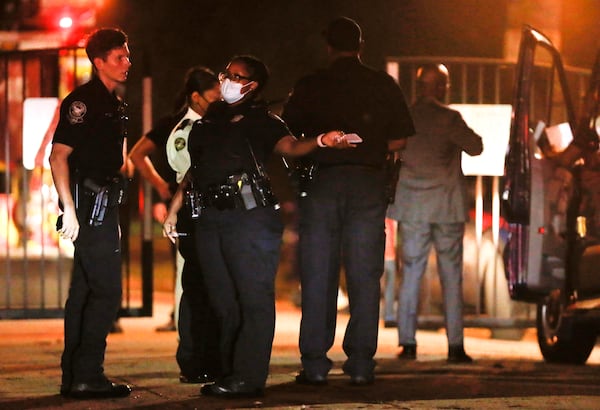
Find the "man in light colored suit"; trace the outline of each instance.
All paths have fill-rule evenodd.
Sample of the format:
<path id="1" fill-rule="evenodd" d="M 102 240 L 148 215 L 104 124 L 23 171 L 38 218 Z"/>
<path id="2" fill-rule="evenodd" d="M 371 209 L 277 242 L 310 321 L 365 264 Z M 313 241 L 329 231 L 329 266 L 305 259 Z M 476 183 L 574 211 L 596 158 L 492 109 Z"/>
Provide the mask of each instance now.
<path id="1" fill-rule="evenodd" d="M 436 248 L 438 272 L 442 284 L 448 347 L 448 362 L 455 363 L 471 362 L 472 358 L 465 353 L 463 344 L 462 291 L 463 239 L 465 222 L 469 219 L 465 179 L 461 169 L 461 154 L 463 150 L 470 155 L 479 155 L 483 150 L 482 139 L 467 126 L 460 114 L 443 103 L 448 87 L 448 70 L 443 64 L 421 66 L 417 73 L 418 98 L 410 109 L 417 133 L 407 139 L 407 146 L 402 154 L 403 161 L 397 188 L 395 201 L 388 210 L 388 216 L 399 221 L 401 230 L 403 277 L 399 298 L 399 345 L 404 348 L 399 355 L 400 359 L 416 360 L 416 342 L 417 314 L 420 283 L 426 268 L 431 245 Z"/>

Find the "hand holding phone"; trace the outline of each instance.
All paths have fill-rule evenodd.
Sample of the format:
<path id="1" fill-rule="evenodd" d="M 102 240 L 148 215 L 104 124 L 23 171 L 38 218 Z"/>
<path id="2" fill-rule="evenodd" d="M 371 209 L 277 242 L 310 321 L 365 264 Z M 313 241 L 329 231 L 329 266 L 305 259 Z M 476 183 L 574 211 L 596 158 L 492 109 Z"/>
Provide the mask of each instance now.
<path id="1" fill-rule="evenodd" d="M 348 133 L 350 134 L 345 134 L 345 139 L 350 143 L 359 143 L 363 141 L 361 137 L 358 134 L 354 133 Z"/>

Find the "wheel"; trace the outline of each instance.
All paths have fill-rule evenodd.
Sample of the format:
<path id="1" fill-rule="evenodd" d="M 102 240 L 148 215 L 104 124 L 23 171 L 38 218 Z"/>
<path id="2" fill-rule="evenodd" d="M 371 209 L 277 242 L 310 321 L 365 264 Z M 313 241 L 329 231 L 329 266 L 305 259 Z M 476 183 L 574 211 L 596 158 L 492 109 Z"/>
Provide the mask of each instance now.
<path id="1" fill-rule="evenodd" d="M 596 338 L 596 334 L 579 325 L 571 318 L 564 317 L 565 306 L 560 294 L 560 290 L 555 290 L 543 301 L 538 304 L 536 321 L 537 327 L 537 336 L 538 342 L 542 355 L 547 362 L 555 363 L 578 364 L 584 364 L 587 360 L 595 344 Z"/>

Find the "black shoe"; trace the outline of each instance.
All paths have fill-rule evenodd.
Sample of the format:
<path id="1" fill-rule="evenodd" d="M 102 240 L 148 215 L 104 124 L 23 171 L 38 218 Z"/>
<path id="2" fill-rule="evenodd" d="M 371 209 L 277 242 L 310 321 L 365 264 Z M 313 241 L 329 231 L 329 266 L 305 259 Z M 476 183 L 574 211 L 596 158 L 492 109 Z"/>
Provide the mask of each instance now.
<path id="1" fill-rule="evenodd" d="M 168 332 L 175 331 L 177 330 L 175 322 L 172 318 L 170 321 L 163 325 L 156 328 L 155 331 L 158 332 Z"/>
<path id="2" fill-rule="evenodd" d="M 111 334 L 123 333 L 123 329 L 119 321 L 120 320 L 115 320 L 113 323 L 111 328 L 110 331 Z"/>
<path id="3" fill-rule="evenodd" d="M 264 389 L 248 386 L 244 381 L 232 381 L 228 382 L 219 382 L 210 384 L 206 384 L 199 390 L 202 395 L 226 398 L 239 398 L 243 397 L 248 398 L 262 397 L 264 394 Z"/>
<path id="4" fill-rule="evenodd" d="M 360 375 L 351 375 L 350 378 L 350 384 L 356 386 L 361 386 L 370 385 L 374 383 L 375 378 L 373 374 L 371 373 L 372 374 Z"/>
<path id="5" fill-rule="evenodd" d="M 302 370 L 295 376 L 295 381 L 297 384 L 308 385 L 313 385 L 318 386 L 328 384 L 326 375 L 314 375 L 311 377 L 307 376 L 306 371 Z"/>
<path id="6" fill-rule="evenodd" d="M 70 391 L 70 385 L 66 385 L 62 384 L 60 388 L 60 394 L 61 396 L 66 397 L 69 395 Z"/>
<path id="7" fill-rule="evenodd" d="M 450 346 L 449 349 L 447 361 L 449 363 L 472 363 L 473 359 L 465 353 L 463 346 Z"/>
<path id="8" fill-rule="evenodd" d="M 398 359 L 403 360 L 416 360 L 416 345 L 404 345 L 403 348 L 402 352 L 397 355 Z"/>
<path id="9" fill-rule="evenodd" d="M 131 387 L 125 384 L 118 384 L 107 381 L 102 383 L 77 383 L 72 385 L 68 394 L 69 397 L 80 399 L 105 398 L 120 398 L 129 396 L 131 392 Z"/>
<path id="10" fill-rule="evenodd" d="M 397 326 L 397 322 L 393 320 L 385 320 L 384 323 L 384 327 L 387 328 L 396 328 Z"/>
<path id="11" fill-rule="evenodd" d="M 179 379 L 181 383 L 192 384 L 202 384 L 215 382 L 216 377 L 210 374 L 206 373 L 195 375 L 188 375 L 180 374 Z"/>

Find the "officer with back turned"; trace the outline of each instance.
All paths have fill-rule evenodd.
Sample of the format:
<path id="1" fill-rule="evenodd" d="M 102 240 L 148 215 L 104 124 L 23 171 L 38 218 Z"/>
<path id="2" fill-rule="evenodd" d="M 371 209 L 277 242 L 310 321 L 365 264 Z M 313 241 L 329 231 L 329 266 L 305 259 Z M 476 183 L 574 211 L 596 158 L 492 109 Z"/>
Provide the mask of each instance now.
<path id="1" fill-rule="evenodd" d="M 82 399 L 95 398 L 126 397 L 132 392 L 128 385 L 112 383 L 105 375 L 103 365 L 107 336 L 119 309 L 122 295 L 120 237 L 118 206 L 124 198 L 124 179 L 120 171 L 124 170 L 126 148 L 125 105 L 116 91 L 126 81 L 131 64 L 126 34 L 119 29 L 105 28 L 91 34 L 87 43 L 86 52 L 93 66 L 94 75 L 90 81 L 77 88 L 63 100 L 60 110 L 60 119 L 54 135 L 50 163 L 53 177 L 63 212 L 59 217 L 57 228 L 62 237 L 73 241 L 75 251 L 71 281 L 65 309 L 64 346 L 61 363 L 62 373 L 61 395 Z"/>
<path id="2" fill-rule="evenodd" d="M 294 135 L 317 136 L 329 129 L 343 130 L 348 142 L 356 142 L 356 148 L 344 150 L 321 149 L 311 152 L 309 156 L 316 166 L 316 174 L 306 187 L 306 196 L 299 198 L 299 253 L 302 296 L 302 318 L 300 332 L 300 347 L 303 369 L 295 379 L 300 384 L 325 384 L 333 362 L 326 356 L 334 341 L 337 309 L 337 295 L 341 265 L 345 268 L 350 311 L 350 319 L 342 345 L 348 358 L 343 367 L 352 384 L 362 385 L 374 382 L 374 356 L 377 347 L 380 292 L 380 279 L 383 269 L 385 239 L 384 222 L 387 204 L 385 163 L 388 152 L 402 149 L 406 137 L 414 133 L 413 124 L 402 91 L 388 74 L 363 65 L 359 56 L 362 43 L 361 29 L 354 20 L 342 16 L 332 21 L 324 32 L 331 63 L 329 67 L 298 81 L 283 112 L 283 118 Z"/>

